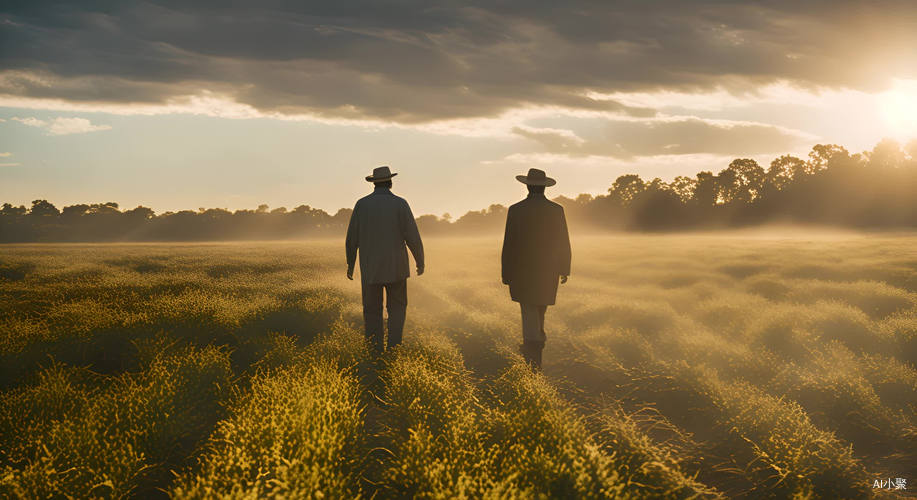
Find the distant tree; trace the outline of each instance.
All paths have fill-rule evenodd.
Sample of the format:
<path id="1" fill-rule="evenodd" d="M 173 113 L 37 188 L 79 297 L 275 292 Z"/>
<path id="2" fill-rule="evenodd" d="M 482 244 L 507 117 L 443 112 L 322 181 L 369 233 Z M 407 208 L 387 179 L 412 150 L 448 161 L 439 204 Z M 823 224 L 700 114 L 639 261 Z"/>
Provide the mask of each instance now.
<path id="1" fill-rule="evenodd" d="M 9 203 L 4 203 L 0 209 L 0 215 L 8 217 L 15 217 L 22 216 L 26 215 L 27 211 L 26 207 L 23 205 L 16 207 Z"/>
<path id="2" fill-rule="evenodd" d="M 454 222 L 454 227 L 465 232 L 478 232 L 494 230 L 504 225 L 507 209 L 504 205 L 492 204 L 488 208 L 478 211 L 469 211 Z"/>
<path id="3" fill-rule="evenodd" d="M 583 194 L 578 195 L 576 199 L 575 198 L 576 203 L 583 205 L 590 203 L 594 200 L 594 196 L 590 194 L 586 193 L 581 193 Z"/>
<path id="4" fill-rule="evenodd" d="M 89 214 L 116 214 L 120 213 L 118 203 L 112 202 L 105 202 L 107 203 L 95 204 L 91 204 L 89 207 Z"/>
<path id="5" fill-rule="evenodd" d="M 697 184 L 696 180 L 686 176 L 676 176 L 670 184 L 670 188 L 678 197 L 682 203 L 687 203 L 694 198 L 695 191 Z"/>
<path id="6" fill-rule="evenodd" d="M 910 158 L 912 162 L 917 162 L 917 137 L 908 142 L 904 149 Z"/>
<path id="7" fill-rule="evenodd" d="M 123 215 L 133 218 L 145 220 L 149 220 L 155 217 L 155 212 L 150 208 L 142 206 L 138 206 L 133 209 L 125 211 Z"/>
<path id="8" fill-rule="evenodd" d="M 608 190 L 610 198 L 616 201 L 623 206 L 629 205 L 639 193 L 643 192 L 646 188 L 646 183 L 636 174 L 627 174 L 618 177 L 614 182 L 611 188 Z"/>
<path id="9" fill-rule="evenodd" d="M 269 208 L 270 207 L 266 204 L 260 204 L 257 208 L 256 212 L 260 214 L 261 213 L 267 213 Z"/>
<path id="10" fill-rule="evenodd" d="M 631 227 L 639 229 L 659 230 L 680 227 L 684 218 L 684 207 L 678 194 L 667 184 L 657 177 L 647 184 L 645 189 L 636 196 L 633 202 L 634 210 L 634 216 Z"/>
<path id="11" fill-rule="evenodd" d="M 670 189 L 667 183 L 665 183 L 660 177 L 654 177 L 650 182 L 646 184 L 645 191 L 666 191 Z"/>
<path id="12" fill-rule="evenodd" d="M 346 228 L 352 213 L 352 209 L 346 208 L 342 208 L 337 211 L 329 220 L 330 224 L 336 227 L 342 228 Z"/>
<path id="13" fill-rule="evenodd" d="M 779 191 L 788 185 L 797 176 L 806 175 L 806 162 L 799 158 L 791 155 L 783 155 L 773 160 L 770 165 L 767 171 L 765 184 Z"/>
<path id="14" fill-rule="evenodd" d="M 33 200 L 31 209 L 29 211 L 29 215 L 41 217 L 55 217 L 60 215 L 60 211 L 52 204 L 46 200 Z"/>
<path id="15" fill-rule="evenodd" d="M 809 159 L 808 163 L 807 174 L 815 174 L 828 168 L 830 162 L 838 156 L 842 156 L 849 157 L 849 152 L 844 148 L 840 146 L 832 144 L 825 145 L 821 144 L 816 144 L 808 154 Z"/>
<path id="16" fill-rule="evenodd" d="M 866 157 L 871 168 L 897 168 L 904 165 L 906 161 L 906 155 L 897 141 L 890 139 L 883 139 L 874 147 L 872 151 L 867 153 Z"/>
<path id="17" fill-rule="evenodd" d="M 709 171 L 703 171 L 696 174 L 696 178 L 694 190 L 694 200 L 700 207 L 712 207 L 717 203 L 718 197 L 718 185 L 717 178 Z"/>
<path id="18" fill-rule="evenodd" d="M 441 234 L 450 229 L 450 223 L 449 221 L 431 214 L 427 214 L 416 218 L 417 225 L 421 233 L 434 234 Z"/>
<path id="19" fill-rule="evenodd" d="M 223 208 L 212 208 L 206 209 L 200 213 L 201 216 L 214 219 L 232 217 L 233 213 Z M 137 208 L 143 208 L 142 206 Z"/>
<path id="20" fill-rule="evenodd" d="M 717 204 L 730 204 L 735 199 L 739 189 L 739 185 L 735 170 L 727 168 L 721 171 L 716 177 L 716 182 Z"/>
<path id="21" fill-rule="evenodd" d="M 75 204 L 77 205 L 65 206 L 61 213 L 61 217 L 67 221 L 71 221 L 87 214 L 90 208 L 89 204 Z"/>
<path id="22" fill-rule="evenodd" d="M 733 160 L 725 171 L 720 173 L 720 177 L 722 177 L 721 186 L 725 189 L 724 198 L 728 202 L 734 202 L 749 203 L 753 201 L 759 196 L 762 189 L 765 177 L 765 171 L 755 160 L 744 158 Z"/>

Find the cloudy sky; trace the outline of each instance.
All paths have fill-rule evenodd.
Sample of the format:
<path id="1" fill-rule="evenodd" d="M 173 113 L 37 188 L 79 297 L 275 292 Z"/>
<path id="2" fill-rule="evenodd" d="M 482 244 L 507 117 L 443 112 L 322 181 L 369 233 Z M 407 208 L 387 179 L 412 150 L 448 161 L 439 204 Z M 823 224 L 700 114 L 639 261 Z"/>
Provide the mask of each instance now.
<path id="1" fill-rule="evenodd" d="M 408 198 L 416 213 L 454 214 L 520 198 L 524 189 L 512 177 L 535 165 L 559 180 L 552 194 L 602 193 L 623 172 L 664 179 L 724 168 L 735 157 L 753 157 L 763 164 L 786 152 L 804 156 L 813 144 L 831 142 L 862 152 L 886 136 L 904 142 L 917 136 L 917 5 L 914 1 L 788 1 L 737 2 L 724 0 L 461 2 L 419 0 L 299 2 L 86 1 L 60 4 L 31 0 L 0 5 L 0 201 L 26 204 L 43 197 L 60 206 L 80 202 L 118 201 L 126 209 L 141 204 L 159 211 L 207 207 L 243 208 L 309 205 L 332 211 L 350 205 L 370 188 L 362 178 L 381 163 L 400 173 L 394 190 Z"/>

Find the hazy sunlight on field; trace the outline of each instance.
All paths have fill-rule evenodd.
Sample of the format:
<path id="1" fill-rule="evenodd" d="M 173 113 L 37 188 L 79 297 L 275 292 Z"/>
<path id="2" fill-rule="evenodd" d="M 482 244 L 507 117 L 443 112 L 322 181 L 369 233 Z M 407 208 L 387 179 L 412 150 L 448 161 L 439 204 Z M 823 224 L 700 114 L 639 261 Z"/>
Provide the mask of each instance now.
<path id="1" fill-rule="evenodd" d="M 499 238 L 429 239 L 425 275 L 408 279 L 409 304 L 404 346 L 374 361 L 363 343 L 359 281 L 346 280 L 342 241 L 282 243 L 11 245 L 0 250 L 0 496 L 140 497 L 299 496 L 321 491 L 326 498 L 359 496 L 500 497 L 748 497 L 853 498 L 883 495 L 872 487 L 874 479 L 903 477 L 917 469 L 917 240 L 912 235 L 794 234 L 603 236 L 573 238 L 573 273 L 547 314 L 544 376 L 531 374 L 516 351 L 521 340 L 519 308 L 500 281 Z"/>

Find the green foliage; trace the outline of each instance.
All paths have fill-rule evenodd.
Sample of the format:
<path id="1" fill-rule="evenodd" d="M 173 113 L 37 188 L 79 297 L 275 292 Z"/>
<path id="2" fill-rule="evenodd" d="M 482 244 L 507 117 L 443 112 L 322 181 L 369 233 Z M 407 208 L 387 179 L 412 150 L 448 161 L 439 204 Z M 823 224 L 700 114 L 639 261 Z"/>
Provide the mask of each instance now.
<path id="1" fill-rule="evenodd" d="M 721 496 L 718 492 L 692 479 L 685 474 L 675 454 L 664 444 L 656 442 L 643 432 L 634 417 L 626 413 L 620 407 L 604 409 L 597 417 L 599 428 L 599 434 L 604 450 L 610 454 L 613 469 L 626 481 L 626 491 L 642 498 L 715 498 Z"/>
<path id="2" fill-rule="evenodd" d="M 381 376 L 385 390 L 382 398 L 384 415 L 382 441 L 391 454 L 380 475 L 389 495 L 400 497 L 434 498 L 498 496 L 517 496 L 525 492 L 509 486 L 494 475 L 493 456 L 496 449 L 486 449 L 482 434 L 481 410 L 476 392 L 468 372 L 463 367 L 461 353 L 440 338 L 438 342 L 412 343 L 396 350 L 388 361 Z"/>
<path id="3" fill-rule="evenodd" d="M 852 449 L 839 442 L 832 433 L 824 431 L 813 425 L 803 409 L 797 403 L 765 394 L 758 388 L 742 383 L 724 386 L 714 396 L 714 402 L 723 414 L 719 424 L 731 433 L 749 444 L 762 465 L 761 475 L 767 474 L 755 488 L 779 495 L 802 497 L 811 493 L 821 498 L 848 498 L 865 496 L 870 492 L 866 472 L 853 455 Z"/>
<path id="4" fill-rule="evenodd" d="M 290 497 L 295 498 L 339 498 L 352 497 L 357 493 L 362 444 L 362 410 L 359 384 L 353 376 L 343 375 L 332 364 L 320 362 L 314 365 L 293 364 L 255 377 L 250 390 L 231 405 L 228 417 L 219 423 L 207 446 L 199 467 L 194 472 L 180 476 L 171 494 L 179 498 L 211 498 L 215 496 L 234 498 Z"/>
<path id="5" fill-rule="evenodd" d="M 144 479 L 162 465 L 184 458 L 193 446 L 221 416 L 220 403 L 230 382 L 229 360 L 226 352 L 213 348 L 164 355 L 154 360 L 148 369 L 138 374 L 124 374 L 97 388 L 79 383 L 79 370 L 68 370 L 55 366 L 40 374 L 38 384 L 12 392 L 3 406 L 1 439 L 12 452 L 6 459 L 0 489 L 8 495 L 28 498 L 60 496 L 75 497 L 123 497 L 134 491 Z"/>
<path id="6" fill-rule="evenodd" d="M 385 368 L 385 418 L 388 425 L 384 436 L 392 454 L 382 474 L 384 484 L 395 486 L 387 494 L 425 498 L 465 497 L 623 498 L 649 490 L 620 477 L 614 459 L 615 449 L 603 449 L 571 407 L 564 403 L 545 378 L 531 373 L 523 363 L 515 363 L 493 382 L 491 389 L 482 397 L 462 365 L 462 359 L 453 346 L 428 339 L 426 343 L 410 345 L 396 352 Z"/>
<path id="7" fill-rule="evenodd" d="M 493 385 L 496 405 L 485 417 L 493 442 L 500 444 L 501 452 L 495 457 L 496 469 L 515 472 L 513 482 L 533 489 L 537 494 L 552 498 L 628 498 L 624 482 L 612 465 L 612 459 L 604 452 L 569 406 L 562 403 L 556 392 L 543 377 L 532 374 L 524 364 L 516 363 Z"/>

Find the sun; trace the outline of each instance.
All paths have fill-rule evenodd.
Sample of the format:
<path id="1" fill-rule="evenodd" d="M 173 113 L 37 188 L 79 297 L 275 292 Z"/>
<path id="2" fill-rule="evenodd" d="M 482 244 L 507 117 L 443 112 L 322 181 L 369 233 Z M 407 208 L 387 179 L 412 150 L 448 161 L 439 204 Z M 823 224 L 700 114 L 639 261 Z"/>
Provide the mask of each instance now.
<path id="1" fill-rule="evenodd" d="M 908 140 L 917 138 L 917 80 L 895 80 L 893 88 L 878 95 L 878 100 L 883 118 L 893 134 L 900 140 Z"/>

